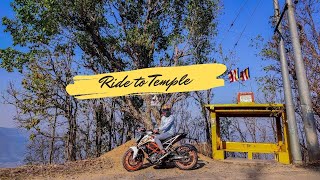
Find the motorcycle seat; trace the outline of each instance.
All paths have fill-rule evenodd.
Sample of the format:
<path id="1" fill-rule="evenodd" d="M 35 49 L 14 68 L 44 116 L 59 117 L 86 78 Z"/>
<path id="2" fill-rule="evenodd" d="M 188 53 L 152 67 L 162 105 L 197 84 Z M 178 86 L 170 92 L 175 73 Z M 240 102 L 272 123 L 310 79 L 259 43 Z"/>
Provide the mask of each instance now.
<path id="1" fill-rule="evenodd" d="M 172 138 L 173 137 L 177 136 L 178 135 L 186 137 L 187 134 L 185 133 L 178 133 L 174 134 L 174 135 L 167 138 L 163 140 L 159 140 L 162 142 L 164 142 Z"/>

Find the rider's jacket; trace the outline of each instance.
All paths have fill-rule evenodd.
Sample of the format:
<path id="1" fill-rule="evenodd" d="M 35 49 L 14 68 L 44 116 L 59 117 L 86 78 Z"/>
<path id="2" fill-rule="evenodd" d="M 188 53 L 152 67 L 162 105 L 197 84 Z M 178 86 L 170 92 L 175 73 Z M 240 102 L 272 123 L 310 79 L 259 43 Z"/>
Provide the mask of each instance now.
<path id="1" fill-rule="evenodd" d="M 169 134 L 174 135 L 175 131 L 175 126 L 174 117 L 175 116 L 171 115 L 168 117 L 162 116 L 161 121 L 161 123 L 159 129 L 161 133 L 171 133 Z"/>

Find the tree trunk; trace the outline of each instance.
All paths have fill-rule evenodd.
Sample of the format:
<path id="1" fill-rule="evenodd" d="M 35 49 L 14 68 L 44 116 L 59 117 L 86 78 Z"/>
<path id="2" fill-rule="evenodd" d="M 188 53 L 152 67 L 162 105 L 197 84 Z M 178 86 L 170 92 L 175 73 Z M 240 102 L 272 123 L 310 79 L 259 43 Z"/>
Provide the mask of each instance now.
<path id="1" fill-rule="evenodd" d="M 146 110 L 144 116 L 145 119 L 143 121 L 146 129 L 153 129 L 153 125 L 151 117 L 151 100 L 150 95 L 146 95 L 145 94 L 144 99 L 146 106 Z"/>
<path id="2" fill-rule="evenodd" d="M 67 113 L 68 113 L 66 117 L 68 118 L 69 126 L 68 137 L 67 150 L 68 154 L 67 160 L 71 161 L 75 161 L 76 159 L 76 154 L 77 148 L 76 144 L 77 130 L 77 126 L 76 119 L 75 115 L 77 110 L 77 107 L 75 107 L 74 116 L 73 113 L 73 107 L 72 102 L 70 97 L 68 97 L 66 103 L 68 104 L 67 107 Z"/>
<path id="3" fill-rule="evenodd" d="M 52 135 L 50 150 L 49 160 L 49 164 L 52 164 L 54 152 L 55 135 L 56 128 L 57 114 L 57 108 L 56 108 L 54 120 L 52 127 L 52 133 L 51 137 Z"/>
<path id="4" fill-rule="evenodd" d="M 210 118 L 208 118 L 207 111 L 204 107 L 202 107 L 202 111 L 205 123 L 206 130 L 205 128 L 207 142 L 210 143 L 211 143 L 211 138 L 212 140 L 211 135 L 211 125 Z"/>
<path id="5" fill-rule="evenodd" d="M 90 148 L 91 143 L 90 142 L 90 127 L 89 123 L 88 123 L 85 136 L 86 140 L 85 147 L 86 145 L 85 149 L 86 153 L 86 158 L 87 158 L 91 157 Z"/>
<path id="6" fill-rule="evenodd" d="M 99 157 L 101 154 L 101 148 L 102 140 L 101 142 L 102 132 L 102 128 L 103 112 L 103 106 L 100 102 L 98 109 L 97 111 L 96 109 L 96 137 L 95 141 L 96 147 L 96 157 Z"/>
<path id="7" fill-rule="evenodd" d="M 73 117 L 72 116 L 69 122 L 70 122 L 70 123 L 68 135 L 68 160 L 71 161 L 75 161 L 76 159 L 76 149 L 77 151 L 76 144 L 76 130 L 77 132 L 76 123 L 76 119 Z"/>

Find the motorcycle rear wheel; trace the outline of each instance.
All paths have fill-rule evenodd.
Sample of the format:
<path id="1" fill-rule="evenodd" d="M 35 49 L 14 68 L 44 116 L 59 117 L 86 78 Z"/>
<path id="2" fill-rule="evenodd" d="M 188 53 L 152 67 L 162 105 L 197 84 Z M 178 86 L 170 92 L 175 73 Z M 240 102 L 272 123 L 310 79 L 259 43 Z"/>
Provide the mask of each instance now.
<path id="1" fill-rule="evenodd" d="M 127 171 L 131 171 L 130 172 L 139 170 L 143 164 L 143 157 L 136 157 L 136 159 L 133 159 L 133 155 L 134 153 L 132 149 L 130 149 L 124 154 L 123 159 L 123 166 Z"/>
<path id="2" fill-rule="evenodd" d="M 189 170 L 194 169 L 197 164 L 198 160 L 198 157 L 197 152 L 195 148 L 191 148 L 190 146 L 182 145 L 177 148 L 176 151 L 179 154 L 177 155 L 188 156 L 190 157 L 185 161 L 175 161 L 175 166 L 182 170 Z"/>

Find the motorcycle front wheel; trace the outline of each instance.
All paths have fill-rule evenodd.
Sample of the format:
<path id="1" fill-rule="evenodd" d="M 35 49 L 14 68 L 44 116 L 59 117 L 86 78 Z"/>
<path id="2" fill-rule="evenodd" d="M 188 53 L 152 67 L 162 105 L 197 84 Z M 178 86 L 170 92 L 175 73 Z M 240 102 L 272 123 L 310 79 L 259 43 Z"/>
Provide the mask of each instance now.
<path id="1" fill-rule="evenodd" d="M 195 150 L 197 149 L 190 145 L 180 145 L 176 150 L 176 151 L 179 156 L 184 156 L 189 158 L 187 158 L 182 160 L 176 161 L 175 160 L 175 164 L 179 169 L 184 170 L 189 170 L 193 169 L 197 165 L 198 159 L 197 151 Z"/>
<path id="2" fill-rule="evenodd" d="M 133 159 L 133 153 L 134 153 L 132 149 L 130 149 L 124 154 L 123 159 L 123 167 L 128 171 L 135 171 L 139 169 L 140 169 L 143 164 L 143 157 L 140 156 L 135 159 Z"/>

